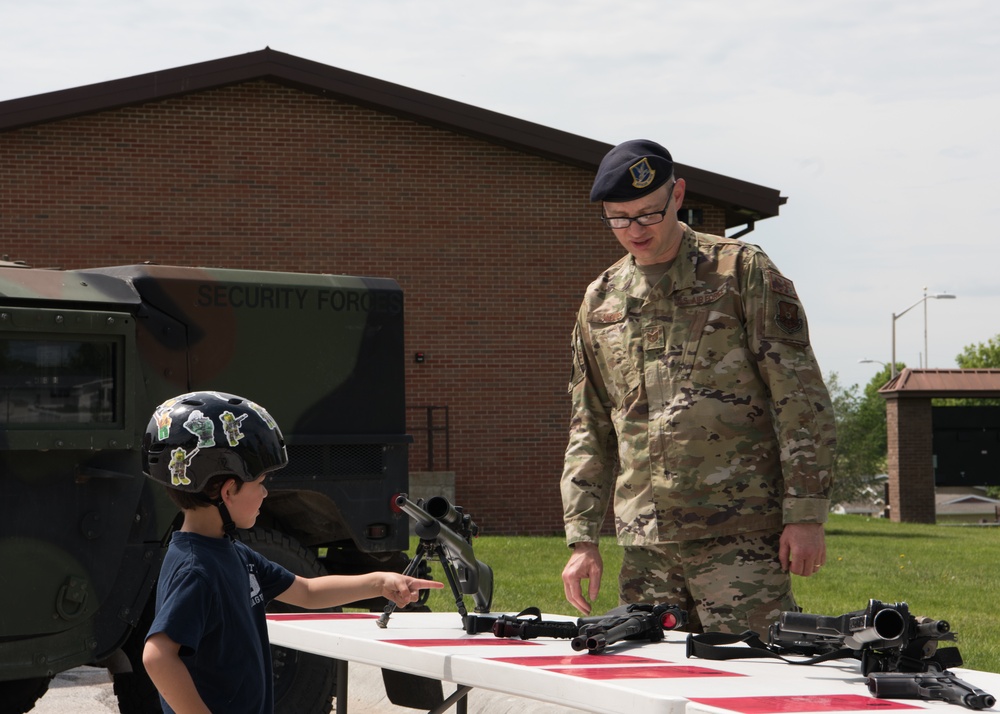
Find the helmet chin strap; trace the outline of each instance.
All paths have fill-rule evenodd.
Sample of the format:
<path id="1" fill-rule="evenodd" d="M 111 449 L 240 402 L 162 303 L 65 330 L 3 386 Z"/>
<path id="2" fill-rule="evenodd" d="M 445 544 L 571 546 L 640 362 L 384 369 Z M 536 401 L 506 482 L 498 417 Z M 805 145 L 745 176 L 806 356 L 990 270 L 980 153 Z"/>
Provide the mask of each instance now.
<path id="1" fill-rule="evenodd" d="M 225 536 L 231 539 L 231 540 L 235 538 L 236 526 L 230 515 L 228 509 L 223 500 L 220 497 L 215 503 L 222 519 L 222 523 Z"/>
<path id="2" fill-rule="evenodd" d="M 220 490 L 218 497 L 214 499 L 203 493 L 195 494 L 195 497 L 202 502 L 213 505 L 217 508 L 221 518 L 223 527 L 224 535 L 232 540 L 235 540 L 235 533 L 237 528 L 225 504 Z"/>

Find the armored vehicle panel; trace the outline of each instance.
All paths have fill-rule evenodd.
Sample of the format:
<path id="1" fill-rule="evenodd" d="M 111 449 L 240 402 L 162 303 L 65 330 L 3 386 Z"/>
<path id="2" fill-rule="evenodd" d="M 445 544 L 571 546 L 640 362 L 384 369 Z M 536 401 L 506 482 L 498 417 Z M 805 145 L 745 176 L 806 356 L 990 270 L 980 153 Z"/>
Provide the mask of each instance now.
<path id="1" fill-rule="evenodd" d="M 145 427 L 157 403 L 187 391 L 215 390 L 242 395 L 264 405 L 279 423 L 288 443 L 290 465 L 274 474 L 253 541 L 285 544 L 284 550 L 305 551 L 321 573 L 401 568 L 408 543 L 407 526 L 389 509 L 392 495 L 406 491 L 408 436 L 405 429 L 402 291 L 394 281 L 382 278 L 143 265 L 69 271 L 0 267 L 0 561 L 5 565 L 5 586 L 0 591 L 0 700 L 58 672 L 82 664 L 104 663 L 125 672 L 121 647 L 135 664 L 135 644 L 177 512 L 159 485 L 142 476 L 139 447 Z"/>

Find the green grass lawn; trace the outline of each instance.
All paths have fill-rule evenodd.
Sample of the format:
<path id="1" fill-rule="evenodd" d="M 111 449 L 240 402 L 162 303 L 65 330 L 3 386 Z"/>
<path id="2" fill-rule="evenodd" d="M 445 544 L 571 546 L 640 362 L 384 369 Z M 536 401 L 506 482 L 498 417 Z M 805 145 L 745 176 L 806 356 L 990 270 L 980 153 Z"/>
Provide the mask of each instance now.
<path id="1" fill-rule="evenodd" d="M 827 526 L 827 566 L 812 578 L 794 578 L 795 596 L 806 614 L 837 615 L 866 608 L 869 598 L 889 603 L 906 602 L 912 615 L 947 620 L 958 635 L 958 642 L 966 667 L 1000 673 L 1000 616 L 995 598 L 1000 599 L 1000 574 L 997 567 L 1000 553 L 1000 532 L 997 528 L 904 524 L 855 516 L 832 516 Z M 483 535 L 473 541 L 476 557 L 491 566 L 495 572 L 494 612 L 516 612 L 533 605 L 550 614 L 579 615 L 565 600 L 560 575 L 569 553 L 562 537 L 512 537 Z M 617 606 L 617 576 L 621 555 L 612 538 L 605 538 L 600 545 L 605 564 L 605 579 L 593 612 L 598 615 Z M 448 587 L 432 593 L 429 603 L 433 610 L 443 612 L 456 609 Z M 444 580 L 438 563 L 432 565 L 432 577 Z M 466 606 L 472 609 L 472 599 L 466 596 Z"/>

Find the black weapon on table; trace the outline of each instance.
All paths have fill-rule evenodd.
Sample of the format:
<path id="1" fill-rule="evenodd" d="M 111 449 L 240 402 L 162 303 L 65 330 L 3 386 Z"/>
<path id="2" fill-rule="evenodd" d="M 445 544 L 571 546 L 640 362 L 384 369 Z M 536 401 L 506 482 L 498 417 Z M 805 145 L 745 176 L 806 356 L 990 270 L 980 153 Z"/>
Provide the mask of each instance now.
<path id="1" fill-rule="evenodd" d="M 875 697 L 890 699 L 907 699 L 940 700 L 963 705 L 971 709 L 978 710 L 992 708 L 997 701 L 993 696 L 946 671 L 929 671 L 914 673 L 892 672 L 873 672 L 868 675 L 867 682 L 870 693 Z"/>
<path id="2" fill-rule="evenodd" d="M 579 634 L 580 620 L 547 621 L 542 619 L 539 609 L 535 607 L 530 607 L 515 615 L 498 615 L 489 622 L 485 622 L 482 631 L 491 630 L 497 638 L 518 638 L 524 640 L 546 637 L 561 639 L 572 639 Z M 476 634 L 468 629 L 469 634 Z"/>
<path id="3" fill-rule="evenodd" d="M 606 647 L 622 640 L 643 640 L 653 642 L 662 640 L 666 630 L 675 630 L 687 624 L 687 612 L 675 606 L 644 604 L 627 605 L 616 608 L 603 615 L 579 618 L 575 623 L 571 621 L 546 621 L 541 619 L 537 608 L 530 608 L 516 616 L 504 615 L 496 617 L 491 628 L 497 637 L 528 639 L 539 637 L 549 637 L 569 639 L 574 650 L 581 651 L 585 649 L 592 654 L 602 653 Z M 524 618 L 526 614 L 536 616 Z"/>
<path id="4" fill-rule="evenodd" d="M 859 660 L 870 691 L 875 697 L 935 699 L 962 704 L 973 709 L 991 708 L 995 702 L 994 697 L 955 676 L 947 667 L 961 667 L 963 661 L 957 647 L 938 648 L 940 641 L 955 641 L 955 637 L 947 621 L 912 616 L 906 603 L 887 604 L 872 598 L 865 609 L 838 616 L 824 616 L 782 611 L 777 622 L 770 626 L 766 644 L 753 631 L 735 635 L 713 632 L 688 636 L 688 656 L 719 660 L 746 657 L 775 657 L 794 664 L 812 664 L 835 659 L 853 658 Z M 750 649 L 726 646 L 737 642 L 748 644 Z M 805 656 L 805 660 L 791 660 L 788 656 Z"/>
<path id="5" fill-rule="evenodd" d="M 870 672 L 923 672 L 932 669 L 942 670 L 963 664 L 957 647 L 938 648 L 938 642 L 956 640 L 947 621 L 912 616 L 906 603 L 887 604 L 872 598 L 865 609 L 834 617 L 783 611 L 769 630 L 769 643 L 777 652 L 812 655 L 825 659 L 852 657 L 861 660 L 863 674 L 867 676 Z"/>
<path id="6" fill-rule="evenodd" d="M 478 527 L 462 509 L 453 505 L 443 496 L 431 497 L 425 504 L 422 500 L 410 501 L 406 493 L 393 496 L 392 506 L 398 512 L 406 513 L 414 522 L 414 532 L 420 540 L 414 557 L 408 564 L 403 574 L 416 576 L 427 558 L 436 557 L 442 566 L 464 626 L 468 615 L 462 595 L 472 595 L 475 604 L 474 611 L 478 613 L 489 613 L 492 604 L 493 588 L 493 571 L 489 566 L 476 559 L 470 540 L 478 534 Z M 379 627 L 386 628 L 390 617 L 396 606 L 392 601 L 385 608 L 377 623 Z"/>
<path id="7" fill-rule="evenodd" d="M 640 604 L 625 605 L 625 612 L 619 614 L 612 610 L 599 622 L 582 624 L 578 636 L 570 642 L 574 650 L 581 651 L 585 649 L 592 654 L 598 654 L 604 651 L 606 647 L 622 640 L 644 640 L 655 642 L 663 639 L 665 631 L 677 629 L 687 624 L 687 612 L 675 606 Z"/>
<path id="8" fill-rule="evenodd" d="M 995 697 L 955 676 L 946 668 L 961 666 L 963 661 L 957 647 L 937 648 L 941 640 L 956 640 L 947 621 L 912 616 L 906 603 L 887 604 L 871 599 L 866 609 L 836 617 L 817 616 L 791 612 L 782 613 L 777 623 L 770 628 L 769 639 L 773 646 L 801 653 L 806 649 L 819 658 L 824 658 L 823 650 L 858 658 L 870 692 L 878 698 L 910 698 L 945 701 L 977 709 L 991 708 L 995 703 Z"/>

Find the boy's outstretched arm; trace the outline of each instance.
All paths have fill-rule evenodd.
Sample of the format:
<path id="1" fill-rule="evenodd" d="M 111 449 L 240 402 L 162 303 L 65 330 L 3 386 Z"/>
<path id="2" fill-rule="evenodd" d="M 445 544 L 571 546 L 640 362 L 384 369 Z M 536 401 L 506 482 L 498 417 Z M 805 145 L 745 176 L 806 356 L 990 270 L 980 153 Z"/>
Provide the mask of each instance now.
<path id="1" fill-rule="evenodd" d="M 415 578 L 398 573 L 378 571 L 359 575 L 333 575 L 310 578 L 297 576 L 291 586 L 275 599 L 285 603 L 308 609 L 328 608 L 374 597 L 383 597 L 392 601 L 400 608 L 417 600 L 422 589 L 442 588 L 443 584 L 436 581 Z"/>
<path id="2" fill-rule="evenodd" d="M 174 711 L 178 714 L 211 714 L 198 692 L 187 668 L 179 657 L 180 646 L 164 633 L 160 632 L 149 637 L 145 644 L 142 658 L 143 664 L 155 687 Z"/>

